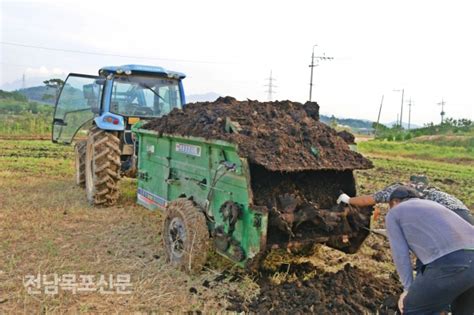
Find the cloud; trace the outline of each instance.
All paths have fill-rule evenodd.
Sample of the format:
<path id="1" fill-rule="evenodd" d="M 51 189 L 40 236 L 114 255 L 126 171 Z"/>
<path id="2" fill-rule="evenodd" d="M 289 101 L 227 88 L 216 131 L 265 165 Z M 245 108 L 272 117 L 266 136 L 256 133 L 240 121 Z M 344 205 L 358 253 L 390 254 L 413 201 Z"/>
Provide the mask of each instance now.
<path id="1" fill-rule="evenodd" d="M 26 70 L 26 75 L 32 76 L 45 77 L 58 76 L 62 76 L 66 74 L 66 72 L 60 68 L 48 68 L 44 66 L 40 66 L 39 68 L 34 68 L 28 67 Z"/>

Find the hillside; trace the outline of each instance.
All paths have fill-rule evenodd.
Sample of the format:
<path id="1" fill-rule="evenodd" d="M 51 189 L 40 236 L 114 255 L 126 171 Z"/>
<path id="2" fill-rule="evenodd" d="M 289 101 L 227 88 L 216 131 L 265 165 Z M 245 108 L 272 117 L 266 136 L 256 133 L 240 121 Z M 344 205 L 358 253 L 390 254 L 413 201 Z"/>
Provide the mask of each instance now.
<path id="1" fill-rule="evenodd" d="M 373 127 L 372 126 L 373 122 L 368 120 L 357 119 L 349 118 L 340 118 L 334 117 L 336 122 L 339 126 L 345 127 L 349 127 L 352 131 L 360 133 L 365 133 L 373 131 Z M 324 115 L 320 115 L 320 121 L 326 124 L 332 124 L 332 122 L 333 118 L 329 116 Z"/>
<path id="2" fill-rule="evenodd" d="M 23 95 L 29 100 L 53 105 L 55 100 L 54 96 L 55 94 L 55 89 L 44 86 L 34 86 L 36 87 L 31 87 L 23 89 L 17 90 L 17 92 Z"/>
<path id="3" fill-rule="evenodd" d="M 0 90 L 0 100 L 5 99 L 10 99 L 15 101 L 26 102 L 28 101 L 27 97 L 20 93 L 15 91 L 16 92 L 11 92 Z"/>

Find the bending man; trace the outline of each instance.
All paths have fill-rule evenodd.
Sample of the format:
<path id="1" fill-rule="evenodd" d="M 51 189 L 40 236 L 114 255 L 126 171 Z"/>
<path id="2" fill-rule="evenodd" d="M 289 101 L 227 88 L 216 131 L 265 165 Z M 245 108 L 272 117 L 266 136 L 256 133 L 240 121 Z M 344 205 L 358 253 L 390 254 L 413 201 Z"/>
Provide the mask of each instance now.
<path id="1" fill-rule="evenodd" d="M 460 314 L 472 314 L 474 310 L 474 227 L 445 207 L 433 201 L 419 199 L 415 190 L 409 187 L 401 187 L 394 189 L 389 198 L 390 209 L 386 217 L 385 221 L 392 254 L 404 291 L 399 300 L 399 306 L 404 314 L 430 314 L 443 311 L 450 305 L 453 315 Z M 410 257 L 410 251 L 425 265 L 425 269 L 413 280 L 413 275 Z"/>

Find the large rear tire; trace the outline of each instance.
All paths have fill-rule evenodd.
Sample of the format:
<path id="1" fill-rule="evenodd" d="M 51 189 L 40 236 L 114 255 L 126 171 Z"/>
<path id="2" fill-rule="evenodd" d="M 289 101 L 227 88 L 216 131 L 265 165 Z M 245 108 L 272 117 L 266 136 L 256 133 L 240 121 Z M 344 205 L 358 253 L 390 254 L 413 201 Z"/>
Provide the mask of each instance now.
<path id="1" fill-rule="evenodd" d="M 86 150 L 87 140 L 81 140 L 75 144 L 75 168 L 76 172 L 75 176 L 76 184 L 81 187 L 85 188 L 85 164 L 86 156 L 85 158 Z"/>
<path id="2" fill-rule="evenodd" d="M 207 254 L 209 247 L 209 234 L 204 214 L 195 206 L 193 202 L 184 198 L 180 198 L 169 203 L 163 225 L 163 242 L 167 257 L 168 262 L 174 266 L 189 273 L 193 273 L 201 271 L 207 259 Z"/>
<path id="3" fill-rule="evenodd" d="M 111 206 L 115 204 L 119 195 L 118 182 L 120 178 L 120 167 L 121 163 L 120 156 L 121 152 L 119 147 L 120 141 L 116 132 L 112 132 L 101 130 L 94 126 L 89 132 L 86 148 L 85 163 L 85 176 L 87 199 L 91 205 Z"/>

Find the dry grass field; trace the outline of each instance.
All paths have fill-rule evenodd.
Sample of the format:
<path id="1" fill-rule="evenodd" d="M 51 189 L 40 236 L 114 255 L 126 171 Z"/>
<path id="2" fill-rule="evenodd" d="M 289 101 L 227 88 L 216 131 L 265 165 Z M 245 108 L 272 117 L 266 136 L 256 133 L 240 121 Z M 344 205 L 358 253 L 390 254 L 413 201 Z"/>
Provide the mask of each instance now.
<path id="1" fill-rule="evenodd" d="M 257 275 L 249 275 L 211 251 L 208 263 L 201 274 L 191 276 L 166 266 L 161 245 L 161 213 L 149 211 L 135 204 L 135 181 L 127 179 L 122 181 L 119 206 L 108 208 L 92 208 L 87 204 L 83 189 L 76 186 L 73 179 L 73 153 L 71 148 L 52 144 L 48 141 L 28 140 L 0 140 L 0 313 L 115 313 L 119 312 L 154 313 L 181 311 L 224 311 L 228 305 L 227 294 L 235 291 L 249 299 L 258 293 Z M 447 161 L 433 161 L 393 155 L 370 147 L 369 153 L 376 165 L 374 169 L 358 173 L 358 191 L 365 194 L 397 180 L 404 180 L 413 173 L 427 173 L 435 185 L 459 196 L 472 208 L 474 204 L 474 172 L 472 163 L 451 163 Z M 370 236 L 358 254 L 348 255 L 318 245 L 312 257 L 296 257 L 283 252 L 272 253 L 265 262 L 266 267 L 276 270 L 271 278 L 276 284 L 293 279 L 294 275 L 276 271 L 281 264 L 306 261 L 331 271 L 340 269 L 348 262 L 381 277 L 389 277 L 394 270 L 386 241 L 377 236 Z M 28 275 L 52 275 L 95 276 L 96 281 L 101 275 L 107 279 L 111 274 L 115 280 L 118 275 L 130 275 L 129 294 L 119 294 L 117 286 L 107 295 L 96 290 L 88 293 L 59 290 L 58 294 L 45 294 L 46 286 L 41 286 L 39 294 L 30 294 L 24 283 Z M 382 225 L 383 218 L 375 224 Z"/>

